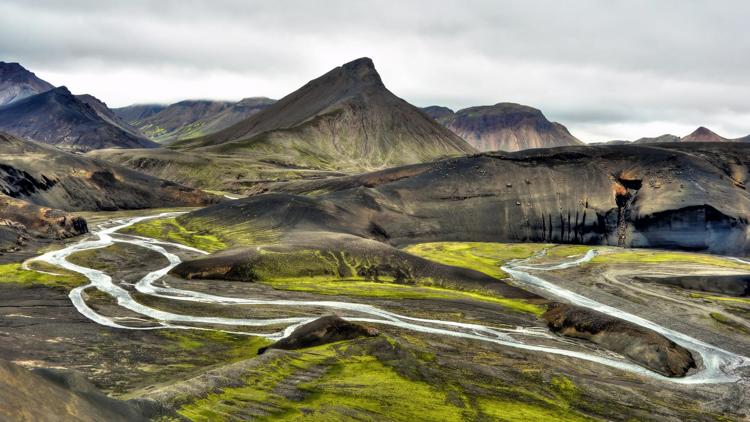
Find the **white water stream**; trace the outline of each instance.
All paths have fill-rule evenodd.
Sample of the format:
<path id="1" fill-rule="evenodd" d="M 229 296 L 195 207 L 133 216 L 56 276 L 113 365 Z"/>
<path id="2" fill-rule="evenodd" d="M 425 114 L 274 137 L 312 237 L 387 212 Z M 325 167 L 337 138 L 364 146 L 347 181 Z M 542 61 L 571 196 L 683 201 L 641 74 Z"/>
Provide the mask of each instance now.
<path id="1" fill-rule="evenodd" d="M 364 316 L 344 316 L 346 320 L 394 326 L 419 332 L 478 340 L 530 351 L 561 355 L 594 362 L 641 375 L 677 383 L 711 383 L 732 382 L 739 379 L 734 373 L 737 368 L 750 365 L 750 359 L 718 348 L 636 316 L 597 302 L 562 288 L 526 272 L 530 270 L 542 271 L 565 268 L 586 262 L 595 256 L 595 251 L 590 251 L 580 259 L 550 266 L 525 266 L 523 261 L 512 262 L 501 268 L 520 283 L 529 285 L 553 297 L 617 317 L 658 332 L 689 349 L 700 354 L 704 366 L 700 371 L 683 378 L 669 378 L 627 361 L 585 352 L 525 343 L 517 337 L 558 338 L 537 328 L 503 328 L 457 322 L 409 317 L 361 303 L 333 301 L 270 300 L 221 296 L 153 284 L 182 261 L 178 256 L 167 251 L 165 245 L 201 253 L 205 252 L 179 244 L 137 236 L 117 234 L 118 230 L 148 219 L 174 216 L 180 213 L 164 213 L 156 215 L 116 220 L 113 225 L 93 231 L 96 240 L 83 240 L 59 250 L 48 252 L 26 262 L 37 260 L 59 266 L 86 276 L 91 283 L 73 289 L 68 296 L 81 314 L 99 324 L 120 329 L 150 329 L 173 328 L 207 329 L 188 325 L 197 324 L 255 327 L 286 327 L 280 331 L 272 333 L 258 333 L 242 332 L 241 334 L 261 336 L 276 340 L 286 337 L 297 327 L 321 316 L 317 314 L 306 317 L 288 317 L 264 319 L 205 317 L 177 314 L 152 308 L 135 301 L 127 290 L 115 284 L 109 275 L 101 271 L 72 264 L 65 258 L 77 252 L 107 247 L 116 242 L 130 244 L 152 250 L 164 256 L 169 262 L 168 266 L 149 273 L 137 282 L 135 287 L 138 292 L 166 299 L 228 305 L 266 305 L 296 307 L 319 307 L 333 310 L 353 312 Z M 112 296 L 120 306 L 155 321 L 153 326 L 128 326 L 121 323 L 125 318 L 107 317 L 96 312 L 87 305 L 82 294 L 88 288 L 95 288 Z"/>

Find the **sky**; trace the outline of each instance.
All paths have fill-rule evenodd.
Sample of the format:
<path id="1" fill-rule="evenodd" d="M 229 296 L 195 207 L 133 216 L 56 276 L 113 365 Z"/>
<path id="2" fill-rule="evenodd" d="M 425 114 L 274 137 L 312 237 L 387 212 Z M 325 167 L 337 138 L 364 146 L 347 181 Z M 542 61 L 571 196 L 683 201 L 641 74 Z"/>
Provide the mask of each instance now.
<path id="1" fill-rule="evenodd" d="M 476 1 L 341 0 L 292 1 L 210 0 L 109 1 L 101 0 L 0 0 L 0 60 L 18 62 L 56 86 L 65 85 L 75 94 L 90 93 L 114 108 L 135 103 L 167 103 L 196 98 L 234 100 L 252 96 L 283 97 L 308 81 L 343 63 L 365 56 L 372 58 L 387 88 L 416 106 L 443 105 L 454 109 L 514 101 L 541 109 L 549 119 L 565 124 L 574 135 L 587 142 L 657 136 L 666 133 L 685 135 L 702 125 L 730 138 L 750 135 L 750 2 L 745 0 L 707 1 L 574 0 Z"/>

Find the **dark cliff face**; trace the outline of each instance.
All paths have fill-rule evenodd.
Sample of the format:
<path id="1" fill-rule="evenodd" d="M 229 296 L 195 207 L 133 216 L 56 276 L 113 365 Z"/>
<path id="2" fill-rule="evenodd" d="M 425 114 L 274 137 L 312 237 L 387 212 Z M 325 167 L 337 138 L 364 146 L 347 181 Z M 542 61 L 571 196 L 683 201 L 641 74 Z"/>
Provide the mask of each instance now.
<path id="1" fill-rule="evenodd" d="M 680 144 L 684 149 L 620 145 L 533 150 L 510 154 L 489 153 L 326 181 L 290 184 L 288 193 L 331 192 L 313 197 L 299 197 L 282 194 L 263 195 L 197 211 L 194 215 L 222 224 L 250 223 L 254 227 L 290 232 L 305 230 L 344 232 L 400 245 L 416 242 L 445 240 L 574 243 L 705 250 L 713 253 L 743 255 L 750 251 L 746 231 L 750 208 L 750 196 L 745 188 L 750 146 L 742 144 L 727 144 L 718 149 L 706 144 Z"/>

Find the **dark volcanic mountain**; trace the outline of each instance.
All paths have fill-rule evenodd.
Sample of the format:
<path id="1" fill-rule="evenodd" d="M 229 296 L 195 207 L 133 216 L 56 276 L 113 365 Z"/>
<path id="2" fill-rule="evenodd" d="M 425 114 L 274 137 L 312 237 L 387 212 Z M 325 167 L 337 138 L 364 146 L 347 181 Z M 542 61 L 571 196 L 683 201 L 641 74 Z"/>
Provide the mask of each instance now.
<path id="1" fill-rule="evenodd" d="M 561 124 L 547 120 L 540 110 L 514 103 L 499 103 L 492 106 L 482 106 L 466 108 L 453 113 L 450 109 L 438 106 L 426 107 L 423 111 L 454 132 L 480 151 L 515 151 L 533 148 L 540 148 L 575 145 L 584 145 L 581 141 L 571 135 L 567 129 Z"/>
<path id="2" fill-rule="evenodd" d="M 336 68 L 249 118 L 215 134 L 176 144 L 181 147 L 222 154 L 245 154 L 262 159 L 309 167 L 331 169 L 364 169 L 427 161 L 442 156 L 471 153 L 474 149 L 458 137 L 434 122 L 418 109 L 397 97 L 386 88 L 370 59 L 362 58 Z"/>
<path id="3" fill-rule="evenodd" d="M 201 224 L 240 227 L 259 232 L 270 231 L 282 239 L 300 232 L 333 232 L 379 240 L 396 246 L 427 241 L 469 241 L 578 243 L 701 250 L 723 254 L 747 254 L 750 250 L 750 240 L 747 235 L 750 199 L 746 186 L 750 172 L 750 144 L 670 143 L 657 147 L 634 145 L 608 145 L 531 150 L 513 153 L 489 153 L 397 168 L 366 174 L 335 179 L 289 184 L 284 193 L 265 194 L 203 209 L 185 216 Z M 315 196 L 294 195 L 313 192 Z"/>
<path id="4" fill-rule="evenodd" d="M 102 117 L 96 109 L 72 94 L 66 87 L 59 87 L 0 107 L 0 130 L 27 139 L 54 145 L 67 149 L 82 151 L 103 148 L 135 148 L 154 147 L 158 145 L 126 130 Z"/>
<path id="5" fill-rule="evenodd" d="M 139 121 L 143 120 L 164 110 L 168 106 L 161 104 L 135 104 L 129 106 L 111 109 L 115 115 L 124 121 L 130 124 L 135 124 Z"/>
<path id="6" fill-rule="evenodd" d="M 30 96 L 35 95 L 53 89 L 53 85 L 39 78 L 33 73 L 29 71 L 17 63 L 8 63 L 0 61 L 0 106 L 14 102 Z"/>
<path id="7" fill-rule="evenodd" d="M 201 124 L 195 125 L 200 120 L 215 115 L 231 107 L 234 103 L 223 101 L 197 100 L 185 100 L 168 106 L 157 113 L 143 119 L 130 122 L 151 139 L 160 142 L 178 139 L 193 133 L 200 128 Z"/>
<path id="8" fill-rule="evenodd" d="M 680 139 L 683 142 L 727 142 L 731 140 L 720 136 L 710 130 L 706 128 L 701 126 L 690 134 Z"/>

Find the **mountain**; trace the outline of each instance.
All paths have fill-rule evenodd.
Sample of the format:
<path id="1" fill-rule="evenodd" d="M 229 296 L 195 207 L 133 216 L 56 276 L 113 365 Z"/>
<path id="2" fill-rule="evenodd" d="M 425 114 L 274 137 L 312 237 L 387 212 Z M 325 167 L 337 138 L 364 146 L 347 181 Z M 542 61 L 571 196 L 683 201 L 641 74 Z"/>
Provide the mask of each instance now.
<path id="1" fill-rule="evenodd" d="M 116 126 L 136 137 L 143 137 L 143 135 L 134 127 L 117 116 L 112 109 L 111 109 L 103 102 L 97 98 L 89 94 L 83 94 L 81 95 L 75 95 L 79 100 L 93 109 L 98 116 L 109 124 Z"/>
<path id="2" fill-rule="evenodd" d="M 466 108 L 453 113 L 449 108 L 436 106 L 426 107 L 423 111 L 465 140 L 474 147 L 481 151 L 492 151 L 496 150 L 515 151 L 533 148 L 541 148 L 584 144 L 576 138 L 561 124 L 549 121 L 540 110 L 514 103 L 499 103 L 492 106 L 481 106 Z"/>
<path id="3" fill-rule="evenodd" d="M 63 86 L 13 102 L 0 107 L 0 129 L 16 136 L 58 146 L 62 148 L 79 151 L 85 151 L 101 148 L 145 148 L 159 146 L 143 137 L 136 135 L 105 119 L 93 107 L 72 94 Z"/>
<path id="4" fill-rule="evenodd" d="M 165 109 L 168 105 L 158 104 L 134 104 L 126 107 L 114 108 L 112 110 L 117 117 L 130 124 L 134 124 L 139 121 L 143 120 Z"/>
<path id="5" fill-rule="evenodd" d="M 720 136 L 705 127 L 701 126 L 690 134 L 680 139 L 683 142 L 729 142 L 730 140 L 726 138 Z"/>
<path id="6" fill-rule="evenodd" d="M 361 58 L 334 69 L 250 117 L 228 128 L 214 134 L 188 141 L 175 143 L 174 147 L 223 154 L 244 154 L 263 160 L 287 163 L 291 165 L 323 169 L 348 169 L 359 170 L 428 161 L 443 156 L 471 153 L 476 151 L 461 139 L 435 122 L 418 109 L 387 90 L 370 58 Z"/>
<path id="7" fill-rule="evenodd" d="M 328 233 L 371 239 L 395 246 L 425 242 L 447 241 L 572 243 L 679 249 L 745 256 L 750 252 L 747 213 L 750 208 L 750 195 L 746 189 L 750 176 L 750 145 L 741 143 L 712 144 L 700 143 L 670 143 L 657 146 L 641 145 L 606 145 L 529 150 L 512 153 L 485 153 L 340 178 L 291 184 L 285 192 L 267 193 L 205 208 L 183 216 L 182 221 L 201 228 L 232 227 L 233 233 L 272 233 L 275 239 L 290 239 L 302 233 L 312 233 L 320 240 Z"/>
<path id="8" fill-rule="evenodd" d="M 633 142 L 639 144 L 650 144 L 659 143 L 678 142 L 682 139 L 677 136 L 669 134 L 665 134 L 657 137 L 643 137 Z"/>
<path id="9" fill-rule="evenodd" d="M 158 112 L 141 120 L 132 121 L 131 123 L 152 140 L 160 142 L 179 139 L 181 134 L 188 133 L 196 129 L 195 123 L 200 120 L 217 114 L 231 107 L 234 103 L 223 101 L 199 100 L 184 100 L 170 105 Z"/>
<path id="10" fill-rule="evenodd" d="M 750 135 L 747 135 L 747 136 L 735 139 L 735 141 L 740 142 L 750 142 Z"/>
<path id="11" fill-rule="evenodd" d="M 30 96 L 35 95 L 53 89 L 53 85 L 39 78 L 33 73 L 29 71 L 17 63 L 8 63 L 0 61 L 0 106 L 14 102 Z"/>

